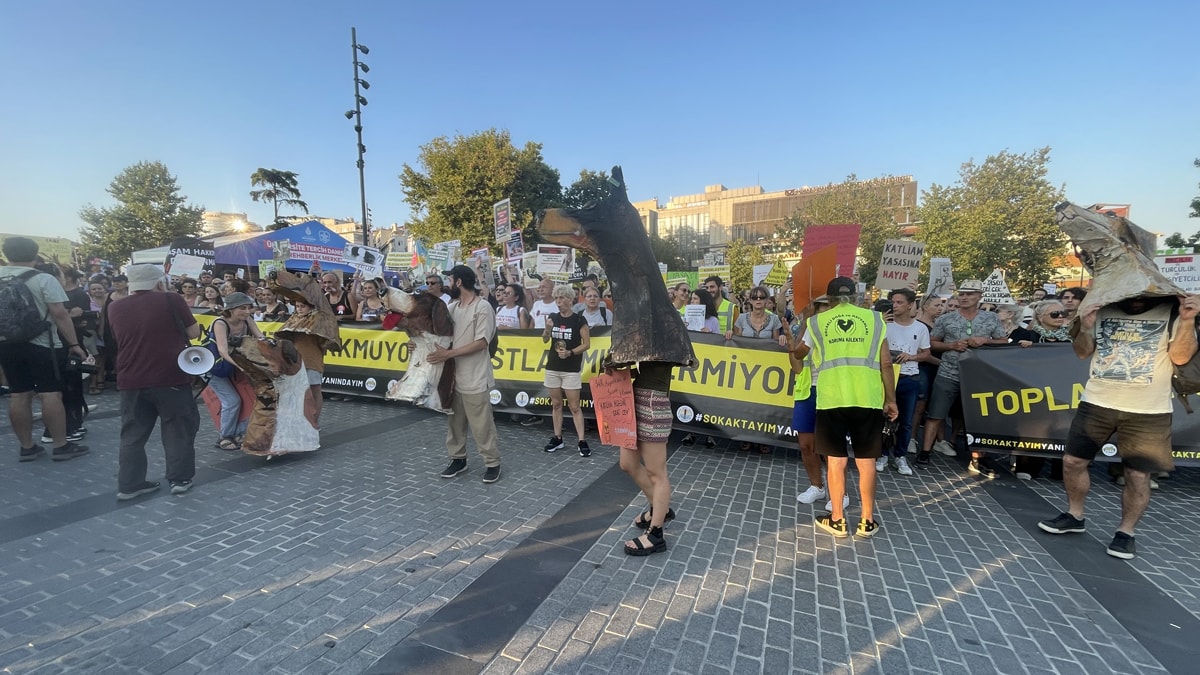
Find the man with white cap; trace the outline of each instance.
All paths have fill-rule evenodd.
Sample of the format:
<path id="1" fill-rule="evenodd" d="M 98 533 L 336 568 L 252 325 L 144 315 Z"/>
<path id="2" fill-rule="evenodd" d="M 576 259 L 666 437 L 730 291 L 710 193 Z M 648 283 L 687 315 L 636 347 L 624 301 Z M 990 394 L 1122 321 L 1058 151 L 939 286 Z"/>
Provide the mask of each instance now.
<path id="1" fill-rule="evenodd" d="M 917 458 L 919 464 L 928 463 L 930 452 L 947 416 L 960 396 L 960 386 L 958 362 L 961 353 L 987 345 L 1007 345 L 1007 334 L 997 314 L 978 310 L 983 288 L 982 280 L 970 279 L 958 286 L 958 308 L 954 311 L 947 311 L 938 318 L 929 336 L 933 352 L 942 351 L 940 368 L 931 388 L 930 401 L 927 408 L 922 449 Z M 991 478 L 998 472 L 982 453 L 974 452 L 968 468 L 969 472 Z M 939 451 L 948 455 L 957 454 L 952 444 L 942 441 L 939 445 Z"/>
<path id="2" fill-rule="evenodd" d="M 166 476 L 173 494 L 183 494 L 190 489 L 195 471 L 195 437 L 199 427 L 199 413 L 191 391 L 191 377 L 179 368 L 177 358 L 190 340 L 200 336 L 200 328 L 180 294 L 166 292 L 163 267 L 151 264 L 137 264 L 128 269 L 130 295 L 109 305 L 108 319 L 118 346 L 118 387 L 121 399 L 121 424 L 117 499 L 123 501 L 159 490 L 160 482 L 146 480 L 147 464 L 145 445 L 157 422 L 161 420 L 161 435 L 166 461 Z"/>

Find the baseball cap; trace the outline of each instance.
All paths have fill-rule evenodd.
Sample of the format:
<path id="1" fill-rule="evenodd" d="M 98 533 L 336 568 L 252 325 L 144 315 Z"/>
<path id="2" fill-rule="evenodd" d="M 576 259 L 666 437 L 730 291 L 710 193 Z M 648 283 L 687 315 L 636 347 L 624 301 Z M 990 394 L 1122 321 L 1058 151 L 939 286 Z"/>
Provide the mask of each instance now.
<path id="1" fill-rule="evenodd" d="M 134 264 L 129 267 L 127 271 L 128 283 L 128 289 L 132 292 L 153 290 L 159 282 L 163 280 L 165 273 L 163 267 L 155 264 Z"/>
<path id="2" fill-rule="evenodd" d="M 983 282 L 977 279 L 968 279 L 957 286 L 957 292 L 975 292 L 982 293 L 983 289 Z"/>
<path id="3" fill-rule="evenodd" d="M 237 292 L 233 292 L 224 298 L 223 305 L 224 309 L 229 310 L 237 307 L 251 305 L 251 306 L 255 304 L 253 300 L 245 293 Z"/>
<path id="4" fill-rule="evenodd" d="M 829 300 L 827 295 L 822 295 L 813 299 L 813 304 L 829 304 Z"/>
<path id="5" fill-rule="evenodd" d="M 842 276 L 834 278 L 828 285 L 826 294 L 829 296 L 852 296 L 856 294 L 856 284 L 852 279 Z"/>

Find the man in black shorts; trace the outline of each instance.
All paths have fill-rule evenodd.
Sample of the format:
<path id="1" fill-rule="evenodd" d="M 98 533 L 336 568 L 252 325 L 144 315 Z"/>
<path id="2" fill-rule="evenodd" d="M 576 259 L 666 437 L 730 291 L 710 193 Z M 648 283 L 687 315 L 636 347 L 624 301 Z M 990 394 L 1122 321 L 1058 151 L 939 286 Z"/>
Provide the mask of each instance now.
<path id="1" fill-rule="evenodd" d="M 831 512 L 815 519 L 817 527 L 839 538 L 849 536 L 843 501 L 848 460 L 846 437 L 850 437 L 859 478 L 862 513 L 855 532 L 860 537 L 870 537 L 877 533 L 880 527 L 874 516 L 876 461 L 882 454 L 884 416 L 894 421 L 899 416 L 895 396 L 895 381 L 882 314 L 854 306 L 855 283 L 847 277 L 837 277 L 827 286 L 827 294 L 831 308 L 808 320 L 803 342 L 792 353 L 799 359 L 811 353 L 813 368 L 819 375 L 816 404 L 815 447 L 817 453 L 827 458 L 827 487 L 831 502 Z"/>
<path id="2" fill-rule="evenodd" d="M 1200 296 L 1191 296 L 1180 302 L 1177 317 L 1173 317 L 1177 299 L 1141 296 L 1105 306 L 1093 305 L 1079 313 L 1080 331 L 1072 345 L 1079 358 L 1091 358 L 1090 374 L 1068 436 L 1063 469 L 1069 509 L 1057 517 L 1037 523 L 1041 530 L 1054 534 L 1081 533 L 1085 531 L 1084 504 L 1090 485 L 1088 465 L 1114 432 L 1119 438 L 1119 451 L 1126 479 L 1122 497 L 1122 519 L 1106 553 L 1121 559 L 1135 558 L 1134 530 L 1149 503 L 1151 472 L 1173 470 L 1171 431 L 1172 413 L 1172 363 L 1183 365 L 1198 351 L 1195 321 L 1200 305 Z"/>

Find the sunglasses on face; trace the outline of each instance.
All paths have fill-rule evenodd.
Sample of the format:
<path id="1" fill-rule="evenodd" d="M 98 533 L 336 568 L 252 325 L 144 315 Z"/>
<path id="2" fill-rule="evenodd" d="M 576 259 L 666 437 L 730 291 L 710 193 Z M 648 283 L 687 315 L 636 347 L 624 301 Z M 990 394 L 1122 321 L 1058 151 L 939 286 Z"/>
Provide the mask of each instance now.
<path id="1" fill-rule="evenodd" d="M 758 295 L 753 295 L 749 297 L 752 300 L 766 300 L 768 296 Z"/>
<path id="2" fill-rule="evenodd" d="M 1069 316 L 1069 312 L 1063 311 L 1052 311 L 1047 313 L 1048 316 L 1052 318 L 1065 318 Z"/>

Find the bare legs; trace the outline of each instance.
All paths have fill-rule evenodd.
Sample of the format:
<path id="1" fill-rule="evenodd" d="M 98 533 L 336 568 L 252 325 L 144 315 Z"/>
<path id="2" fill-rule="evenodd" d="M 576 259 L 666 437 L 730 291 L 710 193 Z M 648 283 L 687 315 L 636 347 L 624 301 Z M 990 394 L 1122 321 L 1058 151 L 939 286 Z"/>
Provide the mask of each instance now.
<path id="1" fill-rule="evenodd" d="M 1063 478 L 1068 500 L 1068 512 L 1076 518 L 1083 519 L 1084 515 L 1084 505 L 1086 497 L 1090 489 L 1090 476 L 1088 472 L 1089 461 L 1072 455 L 1064 455 Z"/>
<path id="2" fill-rule="evenodd" d="M 822 460 L 815 450 L 815 435 L 811 433 L 797 433 L 797 438 L 803 465 L 810 484 L 815 487 L 824 488 L 825 482 L 821 474 Z"/>
<path id="3" fill-rule="evenodd" d="M 32 406 L 34 391 L 12 394 L 9 410 L 9 419 L 21 448 L 27 449 L 34 446 L 32 434 Z M 53 448 L 59 448 L 66 444 L 66 417 L 60 391 L 38 394 L 41 402 L 42 416 L 47 430 L 53 438 Z"/>
<path id="4" fill-rule="evenodd" d="M 620 466 L 634 481 L 646 496 L 651 506 L 650 528 L 661 528 L 670 507 L 671 489 L 666 466 L 666 442 L 650 443 L 639 441 L 637 450 L 620 449 Z M 652 543 L 642 535 L 643 546 L 649 547 Z"/>

